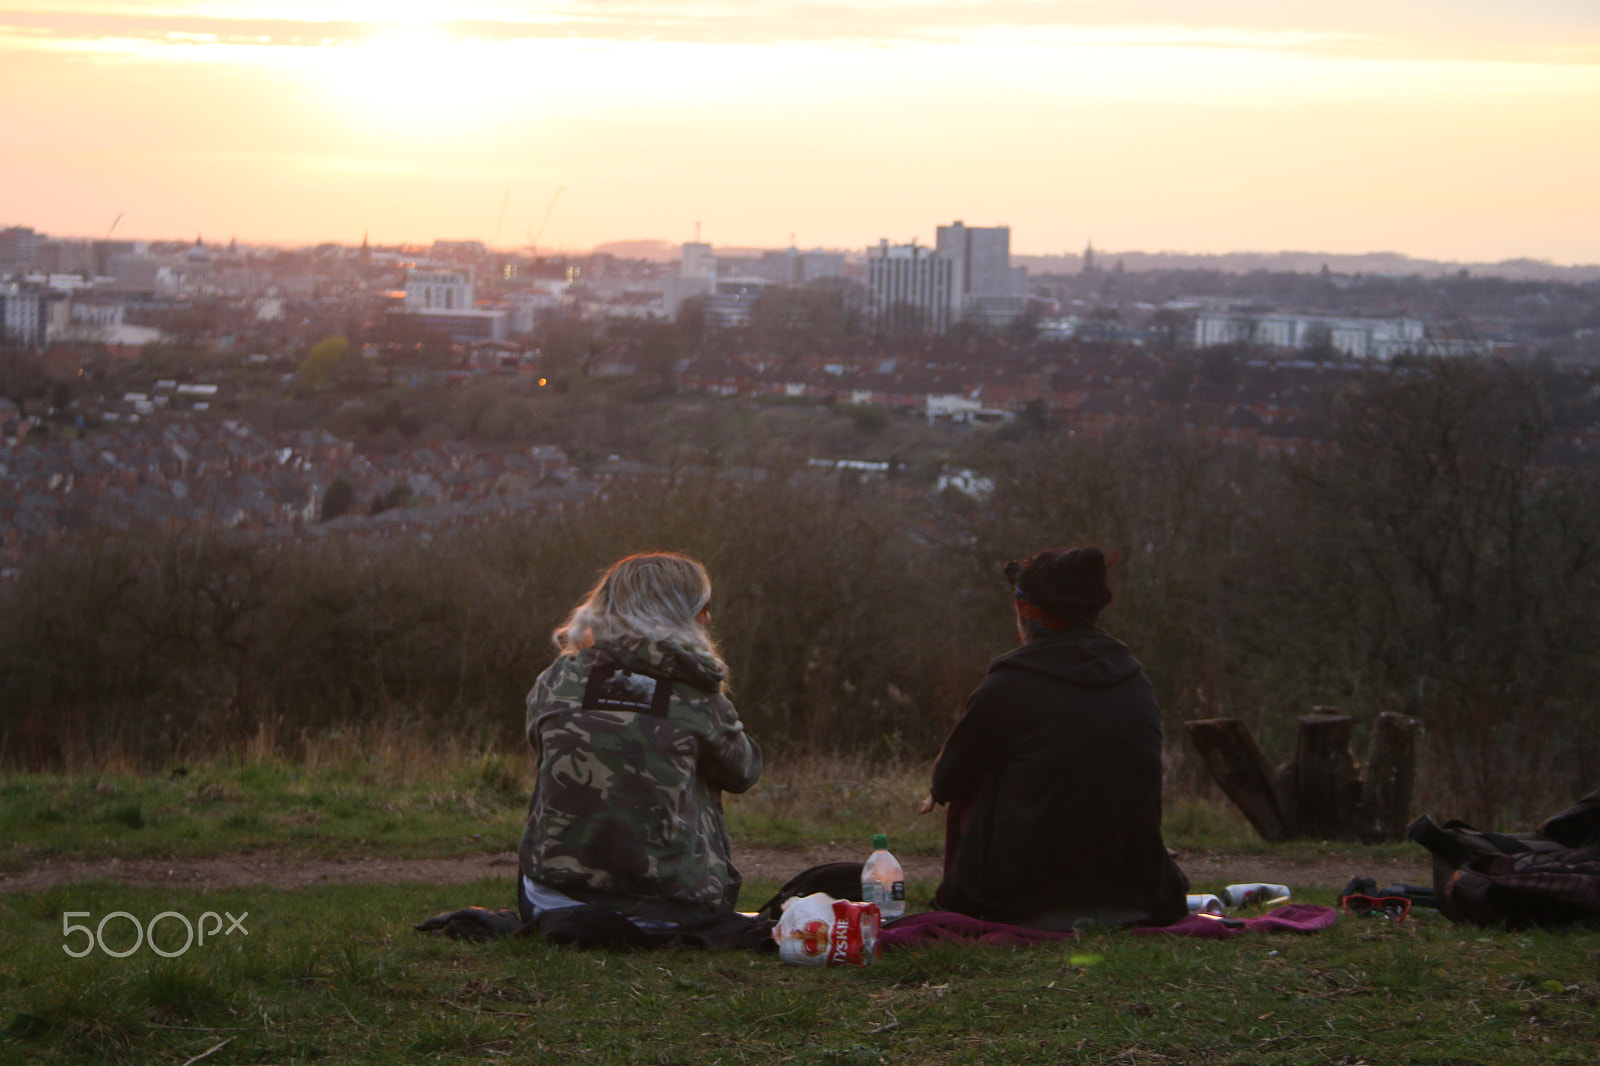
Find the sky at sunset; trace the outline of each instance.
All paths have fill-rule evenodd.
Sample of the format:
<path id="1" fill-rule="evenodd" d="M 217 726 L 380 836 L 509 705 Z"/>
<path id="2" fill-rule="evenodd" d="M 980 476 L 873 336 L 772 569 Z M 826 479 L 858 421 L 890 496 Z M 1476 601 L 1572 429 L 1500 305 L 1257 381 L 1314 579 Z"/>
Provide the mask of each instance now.
<path id="1" fill-rule="evenodd" d="M 1352 253 L 1382 250 L 1473 262 L 1529 255 L 1562 263 L 1600 263 L 1600 0 L 872 0 L 856 3 L 747 0 L 0 0 L 0 225 L 23 224 L 59 236 L 103 236 L 120 212 L 117 236 L 283 242 L 466 239 L 526 246 L 561 188 L 540 247 L 580 249 L 622 239 L 704 240 L 725 245 L 855 247 L 931 236 L 940 222 L 1012 226 L 1014 252 L 1042 255 L 1083 248 L 1209 252 L 1291 249 Z"/>

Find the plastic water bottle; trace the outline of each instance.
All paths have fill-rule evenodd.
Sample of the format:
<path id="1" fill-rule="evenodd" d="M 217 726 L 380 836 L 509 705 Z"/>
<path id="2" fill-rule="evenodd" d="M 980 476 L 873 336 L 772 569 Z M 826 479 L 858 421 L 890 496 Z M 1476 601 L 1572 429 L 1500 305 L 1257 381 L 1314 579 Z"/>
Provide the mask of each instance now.
<path id="1" fill-rule="evenodd" d="M 883 921 L 888 921 L 904 916 L 905 910 L 904 874 L 901 865 L 887 849 L 887 834 L 879 833 L 874 835 L 873 844 L 874 849 L 862 869 L 862 901 L 876 903 Z"/>
<path id="2" fill-rule="evenodd" d="M 1186 895 L 1186 904 L 1189 915 L 1204 913 L 1216 915 L 1221 915 L 1224 908 L 1223 902 L 1216 895 L 1200 893 Z"/>

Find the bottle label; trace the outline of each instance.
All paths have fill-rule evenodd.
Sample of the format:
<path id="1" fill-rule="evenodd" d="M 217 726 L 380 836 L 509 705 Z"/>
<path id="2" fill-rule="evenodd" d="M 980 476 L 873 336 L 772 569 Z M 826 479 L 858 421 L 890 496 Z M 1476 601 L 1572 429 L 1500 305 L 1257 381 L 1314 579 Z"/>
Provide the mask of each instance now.
<path id="1" fill-rule="evenodd" d="M 894 901 L 904 901 L 905 895 L 904 882 L 898 880 L 892 883 L 892 892 L 891 899 Z"/>

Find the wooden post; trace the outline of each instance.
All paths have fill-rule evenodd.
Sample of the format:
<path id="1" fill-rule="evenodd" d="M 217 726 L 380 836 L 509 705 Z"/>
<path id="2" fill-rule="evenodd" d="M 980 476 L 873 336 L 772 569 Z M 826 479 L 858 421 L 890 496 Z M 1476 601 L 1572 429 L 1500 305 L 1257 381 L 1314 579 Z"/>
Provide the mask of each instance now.
<path id="1" fill-rule="evenodd" d="M 1415 777 L 1416 743 L 1422 727 L 1417 719 L 1393 712 L 1382 712 L 1373 723 L 1359 806 L 1361 839 L 1367 842 L 1403 840 L 1410 818 L 1410 800 Z"/>
<path id="2" fill-rule="evenodd" d="M 1282 814 L 1273 789 L 1269 764 L 1245 723 L 1236 717 L 1186 721 L 1185 728 L 1209 771 L 1231 801 L 1238 807 L 1264 839 L 1275 842 L 1283 841 L 1293 835 L 1293 826 Z"/>
<path id="3" fill-rule="evenodd" d="M 1292 773 L 1293 792 L 1304 835 L 1326 839 L 1353 839 L 1357 835 L 1360 771 L 1349 750 L 1355 720 L 1331 707 L 1315 707 L 1312 714 L 1300 717 Z"/>

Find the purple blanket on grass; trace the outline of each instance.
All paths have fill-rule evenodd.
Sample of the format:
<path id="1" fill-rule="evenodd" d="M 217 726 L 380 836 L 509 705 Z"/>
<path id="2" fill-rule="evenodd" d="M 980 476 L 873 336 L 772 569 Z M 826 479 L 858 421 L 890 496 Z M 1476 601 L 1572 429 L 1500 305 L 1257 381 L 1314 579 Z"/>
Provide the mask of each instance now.
<path id="1" fill-rule="evenodd" d="M 1192 914 L 1170 925 L 1134 928 L 1128 931 L 1133 935 L 1173 935 L 1217 939 L 1231 938 L 1249 932 L 1281 932 L 1312 933 L 1331 926 L 1338 919 L 1338 912 L 1334 907 L 1291 903 L 1276 908 L 1258 917 L 1242 919 L 1243 926 L 1230 927 L 1217 920 Z"/>
<path id="2" fill-rule="evenodd" d="M 938 942 L 970 942 L 993 946 L 1023 946 L 1072 938 L 1073 933 L 1040 930 L 981 920 L 954 912 L 932 911 L 905 916 L 880 930 L 879 941 L 886 949 Z"/>
<path id="3" fill-rule="evenodd" d="M 909 915 L 882 929 L 878 937 L 886 949 L 940 942 L 964 942 L 995 946 L 1024 946 L 1072 938 L 1073 933 L 1038 930 L 976 919 L 956 913 L 935 911 Z M 1303 904 L 1286 904 L 1259 917 L 1242 919 L 1244 925 L 1231 928 L 1214 919 L 1189 916 L 1167 926 L 1138 927 L 1128 931 L 1134 935 L 1169 935 L 1219 939 L 1231 938 L 1249 932 L 1288 932 L 1311 933 L 1331 926 L 1337 919 L 1337 911 L 1331 907 Z"/>

